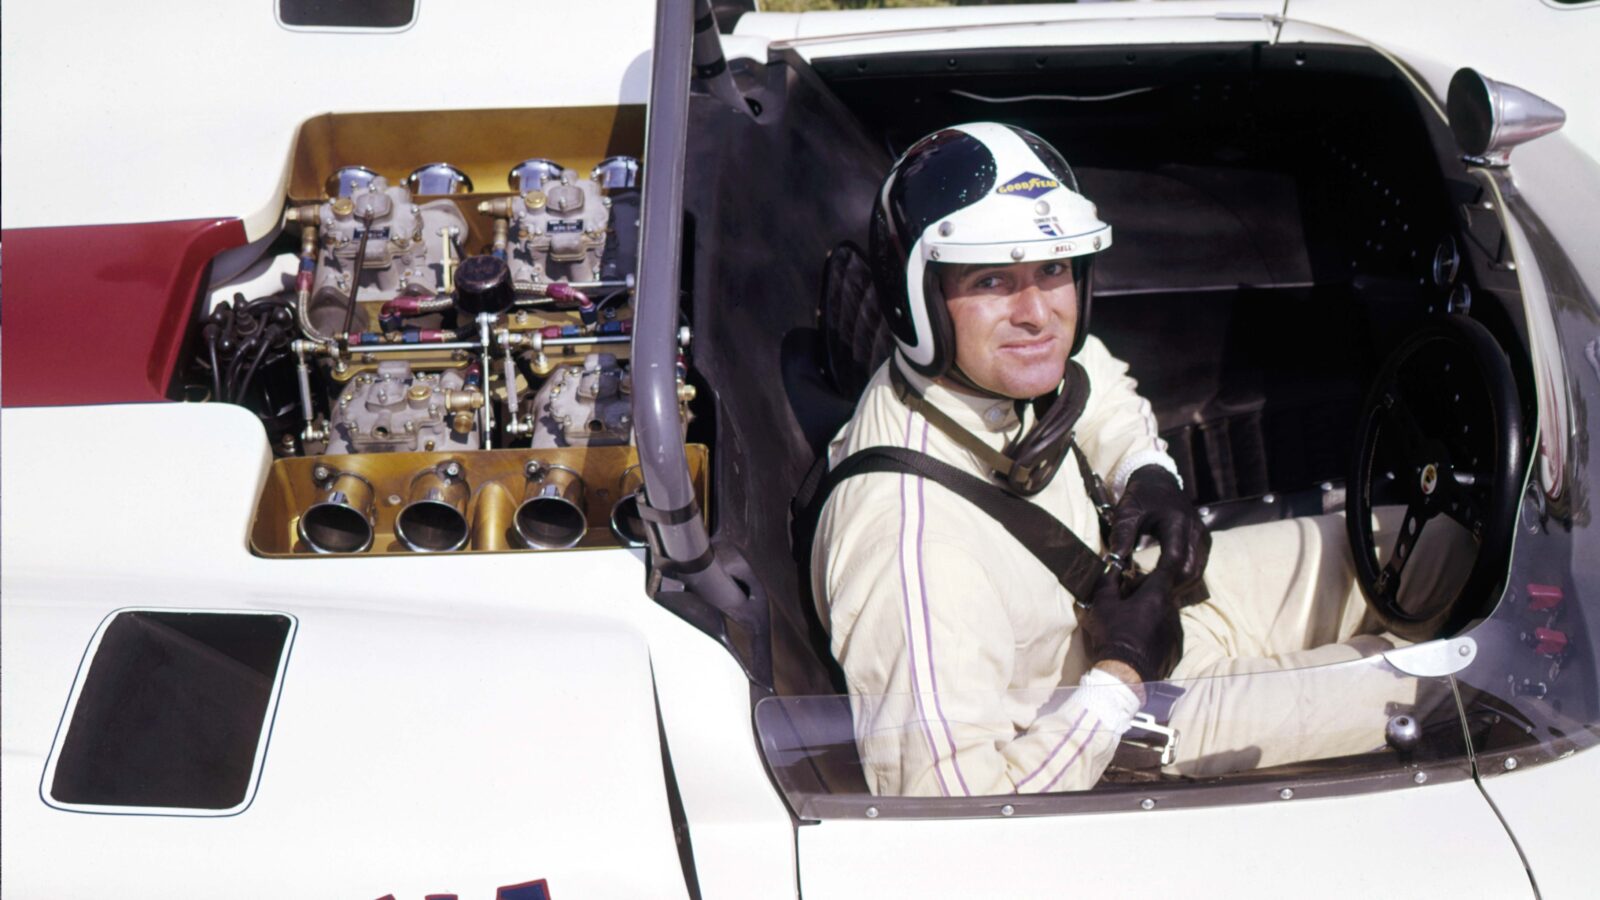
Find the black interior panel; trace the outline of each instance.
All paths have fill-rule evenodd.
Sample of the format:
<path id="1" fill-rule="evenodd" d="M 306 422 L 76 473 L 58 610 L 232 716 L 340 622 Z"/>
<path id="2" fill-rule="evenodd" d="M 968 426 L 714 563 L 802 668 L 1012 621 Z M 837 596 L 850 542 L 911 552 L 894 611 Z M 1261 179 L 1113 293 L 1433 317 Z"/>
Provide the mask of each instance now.
<path id="1" fill-rule="evenodd" d="M 815 454 L 850 410 L 860 378 L 844 385 L 830 375 L 829 348 L 870 345 L 873 336 L 854 322 L 819 323 L 817 311 L 851 307 L 823 293 L 825 258 L 842 240 L 862 244 L 875 191 L 893 156 L 930 130 L 965 121 L 996 119 L 1032 129 L 1061 149 L 1114 233 L 1114 246 L 1097 258 L 1092 331 L 1132 367 L 1198 503 L 1249 503 L 1256 514 L 1283 515 L 1298 503 L 1259 504 L 1264 493 L 1315 497 L 1323 483 L 1342 481 L 1353 451 L 1351 431 L 1369 379 L 1384 355 L 1428 316 L 1442 313 L 1445 292 L 1430 277 L 1433 250 L 1455 232 L 1448 133 L 1393 65 L 1370 51 L 1346 47 L 1229 45 L 996 50 L 823 60 L 813 68 L 788 51 L 762 66 L 736 61 L 738 79 L 764 110 L 757 119 L 732 113 L 708 95 L 693 101 L 686 206 L 696 233 L 684 277 L 697 339 L 694 366 L 704 385 L 704 419 L 715 421 L 716 532 L 739 577 L 773 604 L 777 690 L 787 692 L 819 688 L 814 656 L 783 649 L 812 631 L 789 553 L 786 506 Z M 837 290 L 860 291 L 859 277 L 833 279 Z"/>

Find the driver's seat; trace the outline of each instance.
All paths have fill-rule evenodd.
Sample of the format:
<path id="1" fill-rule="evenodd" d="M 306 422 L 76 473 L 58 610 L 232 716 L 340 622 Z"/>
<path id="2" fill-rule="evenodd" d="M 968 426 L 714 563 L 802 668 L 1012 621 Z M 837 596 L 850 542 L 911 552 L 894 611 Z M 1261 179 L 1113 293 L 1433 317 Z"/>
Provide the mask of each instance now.
<path id="1" fill-rule="evenodd" d="M 821 455 L 827 444 L 854 412 L 855 405 L 870 378 L 889 356 L 894 347 L 892 335 L 876 301 L 871 272 L 864 253 L 852 242 L 844 241 L 831 250 L 824 263 L 817 316 L 818 329 L 798 329 L 785 337 L 781 354 L 783 378 L 791 409 L 814 453 Z"/>

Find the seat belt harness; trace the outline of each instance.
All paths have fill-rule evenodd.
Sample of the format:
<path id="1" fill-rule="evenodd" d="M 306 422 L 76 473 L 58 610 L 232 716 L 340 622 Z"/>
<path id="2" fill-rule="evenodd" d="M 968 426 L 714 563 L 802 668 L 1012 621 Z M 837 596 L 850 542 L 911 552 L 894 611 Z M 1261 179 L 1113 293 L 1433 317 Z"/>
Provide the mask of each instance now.
<path id="1" fill-rule="evenodd" d="M 798 560 L 808 561 L 820 513 L 833 489 L 849 477 L 876 472 L 907 474 L 926 478 L 952 491 L 994 519 L 1056 576 L 1060 584 L 1076 599 L 1087 603 L 1097 579 L 1106 571 L 1106 562 L 1049 512 L 1027 500 L 926 454 L 900 447 L 880 446 L 862 449 L 829 470 L 824 459 L 811 469 L 797 494 L 793 509 L 796 541 L 805 548 Z"/>

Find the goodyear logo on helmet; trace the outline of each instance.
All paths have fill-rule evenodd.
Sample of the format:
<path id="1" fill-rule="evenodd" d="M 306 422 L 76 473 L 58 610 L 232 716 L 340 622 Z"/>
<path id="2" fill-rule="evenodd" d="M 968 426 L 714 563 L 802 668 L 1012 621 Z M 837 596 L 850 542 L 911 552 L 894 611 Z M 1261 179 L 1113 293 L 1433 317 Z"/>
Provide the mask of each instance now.
<path id="1" fill-rule="evenodd" d="M 1060 182 L 1055 178 L 1030 172 L 1025 172 L 996 188 L 995 193 L 1003 195 L 1016 196 L 1032 199 L 1060 187 Z"/>

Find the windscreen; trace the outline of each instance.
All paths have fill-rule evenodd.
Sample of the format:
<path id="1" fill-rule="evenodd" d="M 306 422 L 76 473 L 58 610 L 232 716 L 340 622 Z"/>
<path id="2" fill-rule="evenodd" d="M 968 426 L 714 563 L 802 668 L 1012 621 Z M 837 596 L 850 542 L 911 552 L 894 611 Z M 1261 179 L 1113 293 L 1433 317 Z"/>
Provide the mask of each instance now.
<path id="1" fill-rule="evenodd" d="M 756 718 L 764 752 L 781 786 L 802 817 L 913 817 L 1065 812 L 1128 808 L 1144 803 L 1177 806 L 1283 799 L 1282 790 L 1317 796 L 1459 780 L 1472 774 L 1456 685 L 1449 676 L 1408 674 L 1405 668 L 1434 666 L 1472 644 L 1439 643 L 1304 669 L 1245 671 L 1223 676 L 1144 685 L 1145 703 L 1124 730 L 1117 716 L 1119 685 L 976 696 L 953 692 L 880 696 L 769 697 L 758 705 Z"/>

